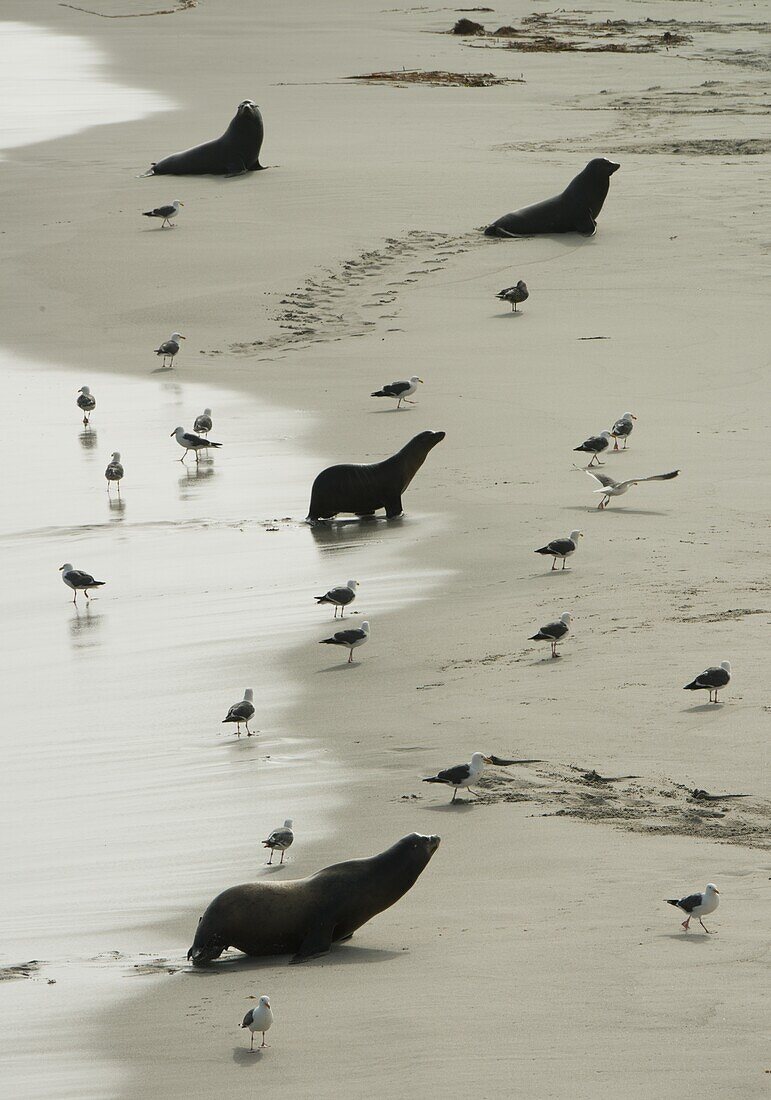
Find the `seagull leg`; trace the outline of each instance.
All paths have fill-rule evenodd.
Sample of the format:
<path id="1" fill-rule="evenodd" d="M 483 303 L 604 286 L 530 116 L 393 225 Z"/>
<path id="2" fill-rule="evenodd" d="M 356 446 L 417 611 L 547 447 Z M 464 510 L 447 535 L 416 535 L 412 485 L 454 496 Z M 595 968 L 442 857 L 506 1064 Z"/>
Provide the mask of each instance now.
<path id="1" fill-rule="evenodd" d="M 253 1051 L 253 1047 L 254 1033 L 252 1032 L 251 1034 L 250 1051 Z"/>
<path id="2" fill-rule="evenodd" d="M 263 1048 L 266 1046 L 265 1037 L 265 1032 L 263 1032 L 262 1035 L 262 1041 L 261 1048 Z"/>
<path id="3" fill-rule="evenodd" d="M 282 850 L 280 864 L 283 864 L 284 860 L 285 852 L 286 851 Z"/>
<path id="4" fill-rule="evenodd" d="M 691 917 L 690 919 L 690 915 L 682 924 L 683 929 L 687 932 L 689 931 L 689 924 Z"/>
<path id="5" fill-rule="evenodd" d="M 352 647 L 349 651 L 349 656 L 347 664 L 348 663 L 352 663 L 353 659 L 353 651 Z"/>
<path id="6" fill-rule="evenodd" d="M 455 803 L 458 790 L 457 786 L 454 790 L 453 796 L 451 800 L 451 804 Z"/>
<path id="7" fill-rule="evenodd" d="M 556 569 L 556 565 L 557 559 L 555 556 L 553 559 L 552 571 L 554 571 Z"/>
<path id="8" fill-rule="evenodd" d="M 704 930 L 707 934 L 718 934 L 715 932 L 711 932 L 711 931 L 705 928 L 707 927 L 703 925 L 703 921 L 699 917 L 699 922 Z"/>
<path id="9" fill-rule="evenodd" d="M 274 851 L 271 847 L 270 853 L 270 857 L 267 865 L 272 865 L 272 859 Z"/>
<path id="10" fill-rule="evenodd" d="M 564 571 L 566 564 L 566 560 L 564 557 L 563 560 L 562 568 Z"/>

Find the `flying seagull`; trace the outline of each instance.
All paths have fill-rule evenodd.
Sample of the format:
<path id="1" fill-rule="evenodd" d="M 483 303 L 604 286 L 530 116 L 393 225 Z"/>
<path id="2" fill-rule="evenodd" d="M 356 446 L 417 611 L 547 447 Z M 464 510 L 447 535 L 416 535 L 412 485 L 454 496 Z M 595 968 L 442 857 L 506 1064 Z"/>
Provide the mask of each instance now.
<path id="1" fill-rule="evenodd" d="M 181 334 L 175 331 L 166 342 L 165 340 L 155 351 L 155 354 L 163 357 L 162 367 L 165 367 L 167 358 L 173 363 L 174 358 L 180 350 L 179 340 L 187 338 Z"/>
<path id="2" fill-rule="evenodd" d="M 103 586 L 106 582 L 95 580 L 93 576 L 80 570 L 76 570 L 71 563 L 65 563 L 60 569 L 63 581 L 75 594 L 73 599 L 73 603 L 77 603 L 77 591 L 83 591 L 89 600 L 88 589 Z"/>
<path id="3" fill-rule="evenodd" d="M 359 582 L 355 580 L 348 580 L 346 584 L 332 589 L 322 596 L 316 596 L 315 598 L 318 604 L 331 604 L 335 606 L 334 617 L 336 619 L 338 607 L 341 613 L 340 618 L 344 617 L 344 608 L 353 602 L 356 597 L 356 590 Z"/>
<path id="4" fill-rule="evenodd" d="M 78 392 L 79 395 L 76 400 L 76 404 L 84 412 L 83 421 L 84 426 L 88 426 L 90 419 L 90 413 L 96 408 L 96 400 L 92 394 L 88 386 L 82 386 Z"/>
<path id="5" fill-rule="evenodd" d="M 199 462 L 198 452 L 209 447 L 218 448 L 223 444 L 211 441 L 201 437 L 193 433 L 186 432 L 183 427 L 179 426 L 169 435 L 176 438 L 179 445 L 185 449 L 185 452 L 180 460 L 183 463 L 189 450 L 193 450 L 196 456 L 196 462 Z"/>
<path id="6" fill-rule="evenodd" d="M 396 381 L 383 386 L 381 390 L 372 392 L 370 397 L 389 397 L 397 400 L 397 411 L 401 406 L 403 401 L 407 401 L 411 404 L 417 403 L 408 400 L 416 391 L 418 384 L 422 384 L 423 380 L 417 376 L 412 376 L 409 380 Z"/>
<path id="7" fill-rule="evenodd" d="M 529 292 L 526 283 L 520 279 L 516 285 L 499 291 L 496 295 L 497 299 L 511 303 L 512 307 L 512 312 L 518 312 L 517 308 L 517 304 L 523 302 L 529 298 Z"/>
<path id="8" fill-rule="evenodd" d="M 229 723 L 237 723 L 237 736 L 240 736 L 240 724 L 245 724 L 248 736 L 252 736 L 248 723 L 254 716 L 255 712 L 255 708 L 253 704 L 253 689 L 249 688 L 245 690 L 243 700 L 231 706 L 222 724 Z"/>
<path id="9" fill-rule="evenodd" d="M 638 418 L 630 412 L 625 412 L 619 420 L 614 423 L 611 434 L 614 439 L 614 445 L 613 450 L 618 452 L 619 448 L 618 444 L 619 438 L 624 440 L 624 449 L 627 449 L 627 441 L 634 427 L 634 421 Z"/>
<path id="10" fill-rule="evenodd" d="M 539 554 L 553 557 L 552 571 L 556 570 L 556 564 L 558 559 L 562 559 L 562 568 L 564 571 L 566 559 L 576 551 L 579 538 L 583 537 L 583 533 L 579 530 L 575 530 L 570 533 L 569 537 L 560 539 L 553 540 L 545 546 L 534 551 Z"/>
<path id="11" fill-rule="evenodd" d="M 199 434 L 208 436 L 208 432 L 212 429 L 212 425 L 211 408 L 206 408 L 202 414 L 196 417 L 193 427 L 195 432 Z"/>
<path id="12" fill-rule="evenodd" d="M 549 641 L 551 645 L 551 656 L 554 658 L 561 656 L 556 652 L 556 647 L 559 642 L 563 640 L 569 631 L 573 618 L 572 613 L 566 612 L 561 615 L 559 620 L 541 627 L 535 635 L 530 637 L 530 640 L 542 640 Z"/>
<path id="13" fill-rule="evenodd" d="M 686 920 L 681 923 L 686 933 L 689 929 L 689 924 L 692 917 L 697 917 L 705 932 L 712 934 L 703 924 L 702 917 L 715 911 L 719 903 L 719 892 L 714 884 L 708 883 L 703 893 L 698 893 L 679 899 L 665 899 L 667 903 L 680 909 L 686 914 Z"/>
<path id="14" fill-rule="evenodd" d="M 332 637 L 323 640 L 318 644 L 326 644 L 343 646 L 348 648 L 349 652 L 348 663 L 353 663 L 353 649 L 359 647 L 368 641 L 370 630 L 370 625 L 368 621 L 364 621 L 360 628 L 343 630 L 335 633 Z"/>
<path id="15" fill-rule="evenodd" d="M 265 847 L 271 849 L 268 865 L 271 865 L 274 852 L 277 850 L 281 852 L 281 858 L 280 863 L 283 864 L 285 851 L 291 846 L 294 840 L 294 835 L 292 829 L 292 819 L 286 819 L 283 827 L 273 830 L 267 839 L 262 842 Z"/>
<path id="16" fill-rule="evenodd" d="M 179 200 L 175 200 L 170 204 L 166 204 L 153 209 L 149 211 L 143 212 L 143 216 L 162 219 L 160 229 L 168 227 L 172 229 L 171 220 L 177 216 L 180 207 L 185 205 Z"/>
<path id="17" fill-rule="evenodd" d="M 462 788 L 467 789 L 473 794 L 477 793 L 471 789 L 471 783 L 476 783 L 481 776 L 487 764 L 493 763 L 493 759 L 480 752 L 474 752 L 469 763 L 454 766 L 438 772 L 435 776 L 424 778 L 422 782 L 443 784 L 455 788 L 451 802 L 455 802 L 458 790 Z"/>
<path id="18" fill-rule="evenodd" d="M 601 511 L 610 503 L 610 498 L 625 494 L 630 487 L 643 482 L 671 480 L 679 475 L 679 469 L 668 473 L 642 478 L 632 479 L 620 482 L 616 481 L 607 475 L 595 472 L 587 468 L 585 472 L 599 483 L 602 488 L 594 490 L 595 493 L 603 493 L 602 498 L 598 506 Z"/>
<path id="19" fill-rule="evenodd" d="M 718 703 L 717 695 L 719 690 L 727 685 L 731 678 L 731 667 L 730 662 L 724 661 L 718 666 L 710 667 L 685 686 L 684 690 L 694 690 L 705 689 L 709 691 L 709 702 Z"/>
<path id="20" fill-rule="evenodd" d="M 110 485 L 113 481 L 117 483 L 118 494 L 120 494 L 120 483 L 124 475 L 124 469 L 120 459 L 121 457 L 119 452 L 113 452 L 109 463 L 105 471 L 105 476 L 108 483 L 108 493 L 110 490 Z"/>
<path id="21" fill-rule="evenodd" d="M 590 453 L 592 457 L 588 466 L 592 466 L 595 462 L 601 466 L 598 456 L 608 448 L 611 435 L 610 431 L 605 430 L 597 436 L 589 437 L 579 446 L 573 449 L 576 451 Z"/>
<path id="22" fill-rule="evenodd" d="M 251 1033 L 250 1051 L 253 1051 L 254 1034 L 258 1031 L 262 1033 L 261 1049 L 265 1047 L 265 1033 L 272 1027 L 273 1019 L 269 997 L 264 995 L 260 997 L 258 1005 L 248 1011 L 242 1020 L 241 1028 L 248 1028 Z"/>

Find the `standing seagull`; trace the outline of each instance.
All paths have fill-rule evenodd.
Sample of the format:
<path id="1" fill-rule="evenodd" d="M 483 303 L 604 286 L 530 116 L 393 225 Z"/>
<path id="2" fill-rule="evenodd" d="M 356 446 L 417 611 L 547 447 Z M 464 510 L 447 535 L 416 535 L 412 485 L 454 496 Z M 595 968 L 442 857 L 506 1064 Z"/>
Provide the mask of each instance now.
<path id="1" fill-rule="evenodd" d="M 576 451 L 590 453 L 592 457 L 588 466 L 592 466 L 595 462 L 601 466 L 598 456 L 608 448 L 612 432 L 605 430 L 597 436 L 587 438 L 580 446 L 573 449 Z"/>
<path id="2" fill-rule="evenodd" d="M 271 1027 L 273 1020 L 269 997 L 264 995 L 260 997 L 258 1005 L 247 1012 L 241 1024 L 241 1028 L 248 1028 L 251 1033 L 250 1051 L 253 1051 L 254 1032 L 262 1032 L 262 1038 L 261 1049 L 265 1047 L 265 1034 Z"/>
<path id="3" fill-rule="evenodd" d="M 143 216 L 162 219 L 160 229 L 168 227 L 172 229 L 171 220 L 177 216 L 180 207 L 185 205 L 179 200 L 174 200 L 173 203 L 160 206 L 149 211 L 143 212 Z"/>
<path id="4" fill-rule="evenodd" d="M 121 456 L 119 452 L 113 452 L 109 463 L 105 472 L 105 476 L 108 483 L 108 493 L 110 490 L 110 485 L 113 481 L 117 483 L 118 494 L 120 494 L 120 483 L 124 475 L 124 469 L 120 461 Z"/>
<path id="5" fill-rule="evenodd" d="M 553 659 L 560 656 L 556 651 L 556 647 L 559 642 L 563 640 L 569 631 L 573 618 L 572 613 L 566 612 L 561 615 L 559 620 L 548 624 L 540 628 L 536 635 L 530 637 L 530 640 L 542 640 L 549 641 L 551 645 L 551 655 Z"/>
<path id="6" fill-rule="evenodd" d="M 705 932 L 712 934 L 703 924 L 702 917 L 715 911 L 719 903 L 719 892 L 714 884 L 710 883 L 706 886 L 704 893 L 698 893 L 679 899 L 665 899 L 668 904 L 679 908 L 686 913 L 686 920 L 681 923 L 686 933 L 689 929 L 689 924 L 692 917 L 697 917 Z"/>
<path id="7" fill-rule="evenodd" d="M 285 851 L 291 846 L 294 840 L 294 835 L 292 829 L 292 819 L 286 819 L 283 827 L 273 830 L 267 839 L 262 842 L 264 846 L 271 849 L 268 865 L 272 865 L 272 858 L 275 851 L 279 850 L 281 854 L 280 864 L 283 864 Z"/>
<path id="8" fill-rule="evenodd" d="M 194 431 L 197 433 L 208 436 L 208 432 L 212 429 L 212 425 L 211 408 L 206 408 L 202 414 L 196 417 L 194 424 Z"/>
<path id="9" fill-rule="evenodd" d="M 731 678 L 731 667 L 730 662 L 724 661 L 718 666 L 710 667 L 685 686 L 684 690 L 708 689 L 709 693 L 709 703 L 718 703 L 717 692 L 729 683 Z"/>
<path id="10" fill-rule="evenodd" d="M 422 782 L 433 783 L 438 783 L 454 787 L 454 792 L 450 802 L 455 803 L 458 789 L 468 789 L 470 793 L 477 795 L 471 788 L 471 784 L 476 782 L 481 776 L 487 764 L 493 763 L 492 758 L 480 752 L 474 752 L 468 764 L 457 765 L 441 771 L 432 777 L 424 778 Z"/>
<path id="11" fill-rule="evenodd" d="M 348 580 L 346 584 L 329 590 L 325 595 L 315 597 L 318 604 L 331 604 L 335 606 L 334 617 L 336 619 L 338 607 L 341 612 L 340 618 L 344 617 L 344 608 L 353 602 L 356 597 L 356 590 L 359 582 L 355 580 Z"/>
<path id="12" fill-rule="evenodd" d="M 196 456 L 196 462 L 199 461 L 198 453 L 201 449 L 205 449 L 211 447 L 218 448 L 223 445 L 217 442 L 213 442 L 203 438 L 193 433 L 186 432 L 183 427 L 179 426 L 169 435 L 175 437 L 179 445 L 185 449 L 185 452 L 180 460 L 183 463 L 189 450 L 193 450 Z"/>
<path id="13" fill-rule="evenodd" d="M 155 354 L 163 357 L 162 367 L 165 367 L 167 358 L 170 359 L 172 366 L 174 358 L 180 350 L 179 340 L 187 338 L 181 334 L 175 331 L 167 341 L 163 342 L 155 351 Z"/>
<path id="14" fill-rule="evenodd" d="M 76 404 L 84 412 L 83 421 L 84 426 L 88 426 L 90 421 L 90 413 L 96 408 L 96 399 L 92 396 L 89 386 L 82 386 L 78 392 L 79 395 L 76 400 Z"/>
<path id="15" fill-rule="evenodd" d="M 556 563 L 558 559 L 562 559 L 562 568 L 564 571 L 566 559 L 576 551 L 579 538 L 583 537 L 583 533 L 579 530 L 575 530 L 570 533 L 569 538 L 557 539 L 552 541 L 545 546 L 534 551 L 539 554 L 553 557 L 552 571 L 556 570 Z"/>
<path id="16" fill-rule="evenodd" d="M 222 724 L 237 722 L 237 736 L 240 736 L 240 724 L 245 723 L 248 736 L 252 736 L 248 723 L 253 717 L 255 713 L 255 708 L 253 704 L 253 689 L 249 688 L 245 690 L 243 700 L 231 706 Z"/>
<path id="17" fill-rule="evenodd" d="M 103 586 L 106 582 L 96 580 L 89 574 L 79 570 L 74 569 L 72 563 L 65 563 L 60 569 L 63 581 L 75 594 L 73 601 L 76 605 L 77 599 L 77 593 L 79 590 L 83 591 L 89 600 L 88 589 Z"/>
<path id="18" fill-rule="evenodd" d="M 602 498 L 598 506 L 601 511 L 610 503 L 610 498 L 625 494 L 631 486 L 643 482 L 671 480 L 679 475 L 679 470 L 660 475 L 655 475 L 644 478 L 632 479 L 621 482 L 616 481 L 607 475 L 594 472 L 587 468 L 585 472 L 600 484 L 602 488 L 594 490 L 595 493 L 603 493 Z"/>
<path id="19" fill-rule="evenodd" d="M 423 380 L 417 376 L 411 376 L 409 380 L 396 381 L 383 386 L 381 390 L 372 392 L 370 397 L 389 397 L 397 400 L 397 410 L 401 408 L 402 401 L 408 401 L 411 405 L 417 403 L 408 400 L 416 391 L 418 384 L 422 384 Z"/>
<path id="20" fill-rule="evenodd" d="M 349 650 L 349 655 L 347 663 L 353 663 L 353 649 L 362 645 L 368 640 L 370 631 L 370 625 L 368 621 L 364 621 L 360 628 L 344 630 L 336 633 L 331 637 L 323 640 L 318 644 L 327 644 L 347 647 Z"/>
<path id="21" fill-rule="evenodd" d="M 624 440 L 624 449 L 627 449 L 627 441 L 634 427 L 634 421 L 638 418 L 630 412 L 625 412 L 619 420 L 614 423 L 611 434 L 614 439 L 614 452 L 619 450 L 618 442 L 619 438 Z"/>
<path id="22" fill-rule="evenodd" d="M 512 307 L 512 312 L 518 312 L 517 308 L 517 304 L 523 302 L 529 298 L 529 292 L 526 283 L 520 280 L 516 285 L 502 290 L 495 295 L 497 299 L 511 303 Z"/>

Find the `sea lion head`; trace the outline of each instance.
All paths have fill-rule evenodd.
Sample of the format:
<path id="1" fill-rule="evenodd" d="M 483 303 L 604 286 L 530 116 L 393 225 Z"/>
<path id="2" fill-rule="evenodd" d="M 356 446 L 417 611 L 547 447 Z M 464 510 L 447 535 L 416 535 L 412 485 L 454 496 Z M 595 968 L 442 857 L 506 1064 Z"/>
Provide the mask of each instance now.
<path id="1" fill-rule="evenodd" d="M 228 946 L 216 933 L 210 931 L 205 925 L 202 929 L 203 918 L 199 918 L 198 925 L 193 943 L 187 953 L 187 959 L 192 962 L 193 966 L 203 966 L 221 956 Z"/>
<path id="2" fill-rule="evenodd" d="M 419 864 L 421 869 L 426 866 L 439 846 L 442 839 L 437 835 L 424 835 L 416 833 L 411 833 L 401 839 L 395 847 L 406 854 L 412 860 Z"/>
<path id="3" fill-rule="evenodd" d="M 237 106 L 236 117 L 240 119 L 249 118 L 255 119 L 260 117 L 260 112 L 258 106 L 252 101 L 247 99 L 243 101 Z"/>
<path id="4" fill-rule="evenodd" d="M 587 164 L 585 171 L 600 179 L 604 179 L 608 178 L 620 168 L 620 164 L 611 161 L 606 158 L 595 158 Z"/>
<path id="5" fill-rule="evenodd" d="M 427 430 L 414 437 L 410 444 L 415 445 L 419 445 L 423 447 L 426 454 L 444 439 L 446 433 L 443 431 L 431 431 Z"/>

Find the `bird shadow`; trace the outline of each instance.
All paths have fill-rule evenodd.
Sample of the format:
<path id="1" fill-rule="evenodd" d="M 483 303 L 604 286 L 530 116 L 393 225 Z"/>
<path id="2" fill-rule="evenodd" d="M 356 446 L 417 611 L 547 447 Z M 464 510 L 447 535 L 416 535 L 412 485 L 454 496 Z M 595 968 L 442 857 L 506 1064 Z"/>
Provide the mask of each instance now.
<path id="1" fill-rule="evenodd" d="M 459 812 L 467 810 L 473 807 L 476 802 L 472 799 L 464 799 L 460 800 L 456 799 L 454 802 L 451 800 L 447 802 L 424 806 L 420 808 L 430 812 Z"/>
<path id="2" fill-rule="evenodd" d="M 238 1064 L 243 1065 L 251 1065 L 258 1064 L 263 1060 L 265 1048 L 257 1047 L 252 1050 L 248 1047 L 238 1046 L 233 1049 L 233 1061 Z"/>
<path id="3" fill-rule="evenodd" d="M 659 939 L 668 939 L 682 942 L 697 943 L 710 942 L 710 936 L 716 933 L 707 934 L 700 928 L 696 934 L 682 930 L 678 932 L 665 933 L 661 933 L 656 937 Z"/>
<path id="4" fill-rule="evenodd" d="M 169 366 L 165 367 L 161 366 L 163 367 L 156 368 L 149 372 L 153 375 L 168 373 L 174 370 L 173 366 Z"/>
<path id="5" fill-rule="evenodd" d="M 361 663 L 356 661 L 350 663 L 346 662 L 322 669 L 317 670 L 317 674 L 338 673 L 347 669 L 349 670 L 361 668 Z"/>
<path id="6" fill-rule="evenodd" d="M 403 406 L 400 408 L 379 408 L 370 410 L 370 415 L 379 415 L 384 414 L 389 415 L 395 413 L 407 412 L 412 411 L 413 407 L 411 406 Z"/>
<path id="7" fill-rule="evenodd" d="M 722 709 L 724 704 L 720 702 L 716 703 L 708 703 L 699 704 L 689 707 L 682 708 L 682 713 L 702 713 L 712 711 L 714 711 L 716 707 Z"/>
<path id="8" fill-rule="evenodd" d="M 499 320 L 508 320 L 511 318 L 524 316 L 524 311 L 509 311 L 508 313 L 498 312 L 490 315 L 490 317 Z"/>
<path id="9" fill-rule="evenodd" d="M 664 517 L 670 514 L 659 511 L 643 509 L 634 509 L 622 506 L 614 508 L 612 506 L 603 510 L 599 509 L 596 505 L 592 507 L 588 506 L 567 506 L 565 510 L 587 513 L 598 512 L 602 512 L 619 515 L 644 515 Z"/>

